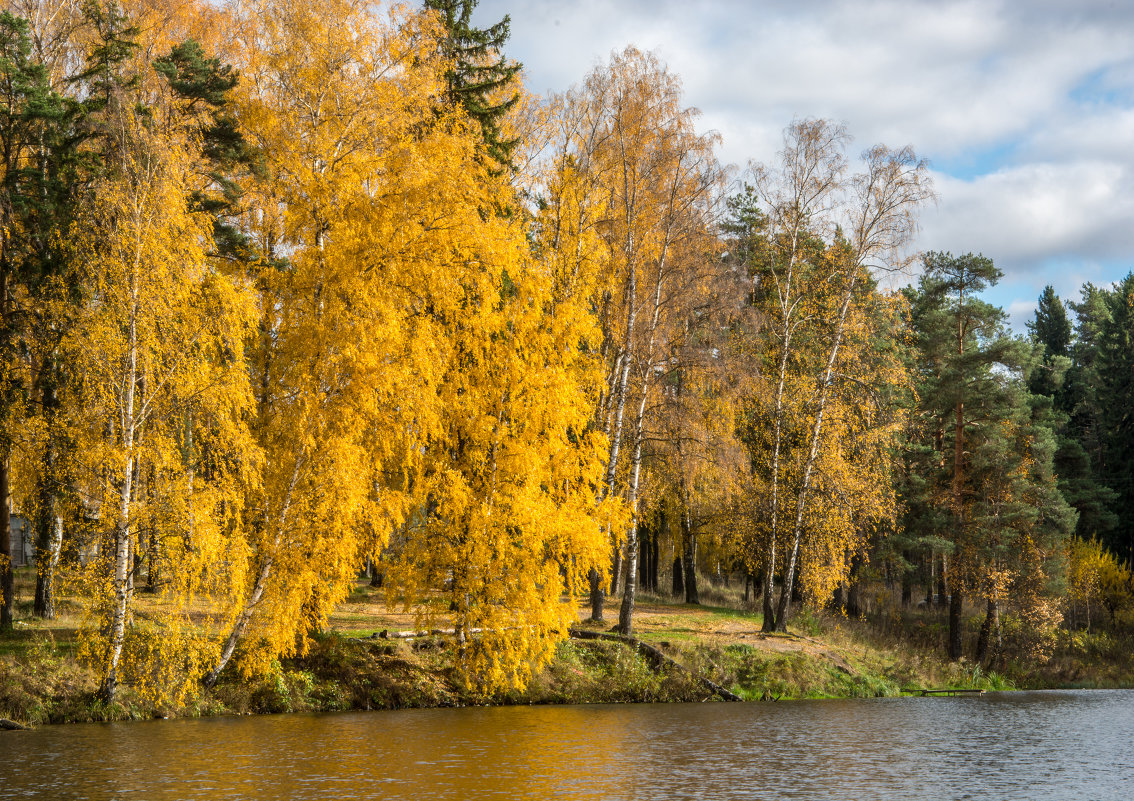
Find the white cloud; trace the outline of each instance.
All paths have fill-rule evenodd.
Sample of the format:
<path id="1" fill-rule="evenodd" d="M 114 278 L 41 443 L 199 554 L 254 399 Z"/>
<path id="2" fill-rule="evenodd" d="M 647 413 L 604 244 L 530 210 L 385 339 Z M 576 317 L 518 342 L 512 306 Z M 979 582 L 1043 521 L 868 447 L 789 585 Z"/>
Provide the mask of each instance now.
<path id="1" fill-rule="evenodd" d="M 484 25 L 511 14 L 513 36 L 507 52 L 527 64 L 529 89 L 563 91 L 628 43 L 656 51 L 683 79 L 689 104 L 703 110 L 703 125 L 723 134 L 722 160 L 736 164 L 774 159 L 782 128 L 795 117 L 820 116 L 847 122 L 859 148 L 881 141 L 894 145 L 912 144 L 938 166 L 939 206 L 926 212 L 921 248 L 985 252 L 1007 273 L 1005 282 L 1034 304 L 1033 284 L 1055 274 L 1061 282 L 1080 274 L 1105 283 L 1134 250 L 1134 4 L 1104 0 L 1002 0 L 856 0 L 683 2 L 679 0 L 587 0 L 569 5 L 549 0 L 481 0 L 475 19 Z"/>
<path id="2" fill-rule="evenodd" d="M 1075 256 L 1096 260 L 1110 260 L 1134 251 L 1134 228 L 1127 221 L 1134 219 L 1134 189 L 1130 166 L 1118 162 L 1087 160 L 1057 164 L 1035 163 L 1006 169 L 968 181 L 937 175 L 936 180 L 941 199 L 938 208 L 924 213 L 921 243 L 927 249 L 978 250 L 1013 267 L 1023 267 L 1029 260 L 1066 259 Z"/>

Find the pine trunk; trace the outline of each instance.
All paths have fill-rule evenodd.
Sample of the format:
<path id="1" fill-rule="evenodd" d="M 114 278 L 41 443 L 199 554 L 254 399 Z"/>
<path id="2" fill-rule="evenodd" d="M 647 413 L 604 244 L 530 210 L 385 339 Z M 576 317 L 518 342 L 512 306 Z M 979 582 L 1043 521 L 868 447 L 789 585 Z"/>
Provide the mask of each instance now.
<path id="1" fill-rule="evenodd" d="M 903 553 L 903 557 L 905 564 L 901 577 L 901 605 L 904 609 L 912 606 L 913 590 L 913 571 L 910 567 L 912 560 L 911 554 L 907 553 Z"/>

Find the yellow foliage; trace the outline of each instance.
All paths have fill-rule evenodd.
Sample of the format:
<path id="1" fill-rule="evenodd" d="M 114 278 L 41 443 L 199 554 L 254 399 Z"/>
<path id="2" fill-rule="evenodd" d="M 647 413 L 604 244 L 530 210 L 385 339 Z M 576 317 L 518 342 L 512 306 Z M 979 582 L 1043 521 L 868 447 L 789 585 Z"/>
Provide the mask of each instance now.
<path id="1" fill-rule="evenodd" d="M 396 9 L 381 17 L 366 3 L 330 0 L 312 7 L 263 2 L 239 9 L 236 38 L 242 75 L 238 111 L 246 133 L 261 150 L 270 180 L 253 187 L 249 228 L 265 258 L 257 268 L 261 296 L 260 336 L 252 360 L 258 410 L 253 433 L 266 455 L 261 494 L 247 509 L 246 542 L 237 554 L 244 590 L 222 653 L 222 666 L 240 638 L 247 643 L 244 669 L 256 670 L 297 649 L 345 594 L 365 555 L 381 551 L 396 528 L 403 532 L 386 579 L 411 607 L 448 580 L 460 631 L 482 630 L 466 643 L 462 666 L 469 681 L 487 690 L 523 681 L 565 633 L 568 607 L 560 597 L 596 559 L 596 439 L 585 432 L 594 380 L 588 364 L 574 353 L 589 324 L 584 308 L 555 295 L 553 271 L 531 260 L 519 218 L 494 211 L 516 206 L 510 188 L 478 159 L 479 136 L 456 109 L 438 105 L 444 83 L 434 18 Z"/>
<path id="2" fill-rule="evenodd" d="M 1068 596 L 1073 606 L 1082 606 L 1085 612 L 1087 627 L 1091 625 L 1092 608 L 1105 608 L 1114 622 L 1121 613 L 1134 608 L 1134 578 L 1129 570 L 1095 540 L 1082 540 L 1076 538 L 1069 540 L 1067 572 Z"/>
<path id="3" fill-rule="evenodd" d="M 209 234 L 208 221 L 188 207 L 198 152 L 191 129 L 178 128 L 173 108 L 158 107 L 145 119 L 129 107 L 130 98 L 117 98 L 104 114 L 108 168 L 72 230 L 71 251 L 85 273 L 90 297 L 64 347 L 84 372 L 73 424 L 82 470 L 78 480 L 87 515 L 98 519 L 97 554 L 80 578 L 91 596 L 90 650 L 104 676 L 103 695 L 113 698 L 119 659 L 125 642 L 139 636 L 139 629 L 128 625 L 132 615 L 133 573 L 139 552 L 146 551 L 153 580 L 160 571 L 163 591 L 173 603 L 157 625 L 171 625 L 198 590 L 226 590 L 202 579 L 213 570 L 212 558 L 224 550 L 227 529 L 252 477 L 259 455 L 241 423 L 252 400 L 244 369 L 243 342 L 254 312 L 249 288 L 217 272 L 206 260 L 204 246 Z"/>

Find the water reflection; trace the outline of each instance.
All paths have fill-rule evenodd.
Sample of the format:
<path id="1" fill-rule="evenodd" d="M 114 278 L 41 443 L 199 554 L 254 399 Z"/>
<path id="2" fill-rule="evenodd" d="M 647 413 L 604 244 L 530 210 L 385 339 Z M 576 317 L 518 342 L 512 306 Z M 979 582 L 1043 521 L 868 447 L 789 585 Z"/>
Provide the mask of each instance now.
<path id="1" fill-rule="evenodd" d="M 28 733 L 0 733 L 0 798 L 103 799 L 510 799 L 514 798 L 641 799 L 885 798 L 1126 799 L 1134 795 L 1134 769 L 1129 762 L 1129 745 L 1134 739 L 1134 691 L 991 694 L 980 698 L 885 699 L 736 705 L 718 704 L 460 709 L 216 719 L 51 727 Z"/>

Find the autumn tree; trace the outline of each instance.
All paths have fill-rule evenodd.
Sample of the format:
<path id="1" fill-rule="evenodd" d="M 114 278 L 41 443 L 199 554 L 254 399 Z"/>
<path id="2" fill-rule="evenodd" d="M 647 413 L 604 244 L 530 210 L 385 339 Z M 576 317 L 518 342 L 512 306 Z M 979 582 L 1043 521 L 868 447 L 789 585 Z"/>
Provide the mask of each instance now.
<path id="1" fill-rule="evenodd" d="M 713 155 L 716 138 L 695 131 L 696 111 L 683 107 L 680 81 L 652 55 L 630 48 L 612 57 L 608 68 L 594 70 L 581 87 L 556 100 L 555 154 L 538 225 L 544 245 L 563 270 L 585 271 L 585 286 L 601 324 L 602 339 L 594 355 L 604 363 L 605 381 L 595 409 L 593 424 L 608 440 L 600 499 L 621 498 L 633 520 L 625 534 L 625 562 L 621 530 L 611 530 L 613 560 L 612 579 L 615 587 L 625 564 L 627 575 L 619 626 L 630 632 L 637 581 L 637 518 L 648 413 L 657 395 L 658 368 L 670 352 L 670 339 L 683 321 L 682 303 L 689 302 L 689 314 L 714 263 L 713 209 L 722 175 Z M 604 580 L 597 571 L 591 576 L 592 618 L 602 620 Z"/>
<path id="2" fill-rule="evenodd" d="M 763 572 L 764 629 L 784 629 L 809 521 L 825 519 L 812 504 L 816 472 L 823 459 L 839 449 L 825 449 L 825 430 L 849 397 L 840 394 L 851 386 L 841 365 L 856 354 L 843 352 L 862 315 L 856 304 L 872 293 L 861 291 L 870 280 L 870 270 L 898 270 L 903 264 L 903 249 L 915 230 L 917 208 L 932 196 L 926 165 L 907 147 L 895 151 L 878 145 L 863 153 L 863 170 L 847 179 L 846 130 L 823 120 L 800 120 L 786 130 L 778 167 L 754 167 L 752 190 L 762 213 L 760 243 L 749 248 L 759 287 L 754 296 L 766 318 L 767 354 L 762 374 L 766 389 L 754 402 L 749 415 L 754 460 L 764 478 L 759 491 L 765 505 L 763 532 L 749 554 Z M 784 578 L 778 603 L 773 599 L 774 577 L 779 571 Z"/>
<path id="3" fill-rule="evenodd" d="M 559 594 L 595 562 L 589 552 L 598 533 L 591 475 L 595 444 L 575 418 L 590 379 L 561 357 L 585 335 L 585 316 L 564 306 L 551 318 L 555 277 L 531 262 L 519 221 L 490 211 L 514 203 L 509 187 L 483 163 L 479 133 L 460 105 L 446 102 L 445 32 L 433 14 L 377 13 L 365 4 L 333 0 L 315 9 L 267 3 L 245 8 L 238 26 L 241 47 L 237 118 L 263 163 L 266 180 L 250 184 L 245 231 L 261 260 L 254 266 L 262 316 L 250 363 L 257 405 L 252 432 L 267 456 L 261 486 L 246 508 L 239 598 L 205 683 L 212 684 L 244 642 L 243 669 L 258 670 L 276 655 L 298 651 L 349 589 L 358 567 L 400 531 L 385 580 L 390 603 L 405 603 L 425 618 L 451 615 L 459 631 L 461 666 L 471 685 L 488 691 L 503 684 L 521 684 L 565 631 Z M 453 609 L 419 604 L 443 583 Z"/>
<path id="4" fill-rule="evenodd" d="M 169 574 L 181 578 L 167 589 L 171 598 L 188 599 L 212 560 L 222 553 L 222 520 L 237 506 L 243 471 L 253 464 L 252 446 L 240 424 L 251 400 L 241 350 L 251 314 L 250 298 L 243 288 L 209 267 L 204 247 L 209 235 L 207 218 L 192 208 L 193 166 L 199 157 L 194 130 L 169 119 L 177 100 L 167 97 L 165 106 L 151 106 L 142 115 L 130 90 L 154 78 L 139 72 L 135 80 L 111 80 L 104 71 L 89 72 L 100 91 L 97 115 L 105 166 L 103 176 L 93 184 L 88 208 L 73 232 L 73 254 L 83 267 L 91 298 L 68 346 L 82 356 L 82 438 L 89 502 L 101 511 L 100 521 L 110 527 L 85 578 L 96 624 L 87 646 L 102 675 L 101 696 L 109 703 L 115 697 L 128 641 L 144 635 L 140 628 L 128 625 L 133 617 L 134 572 L 142 524 L 182 528 L 176 537 L 166 539 L 165 557 L 173 562 Z M 195 470 L 193 464 L 200 452 L 208 453 L 209 471 Z"/>
<path id="5" fill-rule="evenodd" d="M 384 486 L 382 470 L 410 469 L 388 462 L 413 451 L 405 440 L 434 424 L 431 405 L 414 403 L 430 390 L 430 372 L 413 381 L 418 355 L 436 352 L 437 327 L 414 319 L 412 291 L 425 267 L 423 234 L 440 218 L 429 213 L 439 174 L 415 131 L 435 132 L 427 145 L 453 149 L 453 141 L 433 119 L 433 98 L 441 92 L 438 60 L 425 52 L 433 36 L 413 18 L 378 19 L 360 4 L 332 2 L 316 8 L 260 3 L 243 8 L 236 27 L 241 82 L 236 90 L 236 114 L 249 141 L 261 155 L 266 180 L 251 184 L 244 230 L 258 256 L 251 275 L 259 294 L 259 331 L 250 351 L 250 372 L 257 401 L 251 431 L 267 457 L 258 491 L 247 503 L 237 596 L 217 658 L 204 679 L 212 685 L 245 638 L 258 642 L 244 668 L 256 671 L 277 654 L 294 651 L 342 597 L 365 550 L 379 546 L 405 513 L 404 486 Z"/>

